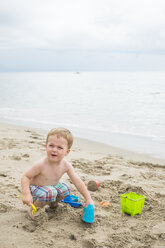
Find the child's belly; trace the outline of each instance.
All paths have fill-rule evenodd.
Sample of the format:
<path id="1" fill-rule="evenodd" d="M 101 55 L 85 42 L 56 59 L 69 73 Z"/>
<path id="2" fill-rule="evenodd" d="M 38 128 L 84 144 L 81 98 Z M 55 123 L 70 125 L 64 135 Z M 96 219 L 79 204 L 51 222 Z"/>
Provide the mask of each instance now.
<path id="1" fill-rule="evenodd" d="M 58 184 L 58 183 L 60 179 L 60 177 L 52 176 L 54 177 L 44 177 L 39 176 L 32 178 L 32 179 L 30 184 L 32 185 L 43 186 L 50 185 L 54 185 Z"/>

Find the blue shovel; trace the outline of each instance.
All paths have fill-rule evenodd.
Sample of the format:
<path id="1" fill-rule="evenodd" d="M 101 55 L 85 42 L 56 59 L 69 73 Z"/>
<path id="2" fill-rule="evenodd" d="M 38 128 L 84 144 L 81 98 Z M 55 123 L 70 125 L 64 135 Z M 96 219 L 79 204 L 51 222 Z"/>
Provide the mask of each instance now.
<path id="1" fill-rule="evenodd" d="M 62 201 L 62 202 L 70 204 L 71 207 L 78 207 L 83 206 L 81 205 L 83 204 L 78 202 L 79 198 L 78 196 L 70 195 L 68 196 L 63 200 Z"/>

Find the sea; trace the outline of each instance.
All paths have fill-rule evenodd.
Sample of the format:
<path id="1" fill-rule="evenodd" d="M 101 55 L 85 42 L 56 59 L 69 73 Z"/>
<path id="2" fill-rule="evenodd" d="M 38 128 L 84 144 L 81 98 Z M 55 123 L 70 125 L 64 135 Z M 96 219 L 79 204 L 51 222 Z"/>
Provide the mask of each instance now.
<path id="1" fill-rule="evenodd" d="M 60 126 L 65 127 L 71 130 L 74 136 L 76 136 L 96 141 L 132 151 L 145 154 L 157 158 L 165 158 L 165 72 L 9 72 L 0 72 L 0 122 L 10 123 L 25 126 L 44 129 L 48 130 L 52 128 Z"/>

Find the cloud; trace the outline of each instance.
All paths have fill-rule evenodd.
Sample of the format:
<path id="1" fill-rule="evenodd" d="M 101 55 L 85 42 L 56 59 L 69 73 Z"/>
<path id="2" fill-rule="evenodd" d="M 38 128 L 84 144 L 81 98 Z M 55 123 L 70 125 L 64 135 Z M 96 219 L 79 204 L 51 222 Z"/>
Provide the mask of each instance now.
<path id="1" fill-rule="evenodd" d="M 9 50 L 26 51 L 35 50 L 42 51 L 64 51 L 82 53 L 82 52 L 94 55 L 94 52 L 106 54 L 109 56 L 113 54 L 126 53 L 138 54 L 143 53 L 160 53 L 164 54 L 165 48 L 165 0 L 112 0 L 61 0 L 60 1 L 54 0 L 4 0 L 0 0 L 0 52 Z"/>
<path id="2" fill-rule="evenodd" d="M 94 50 L 127 51 L 158 50 L 159 46 L 164 49 L 163 43 L 164 39 L 165 18 L 164 14 L 165 10 L 165 4 L 163 0 L 147 1 L 126 0 L 124 1 L 120 0 L 114 1 L 108 0 L 97 1 L 76 0 L 46 1 L 41 0 L 29 1 L 18 0 L 12 1 L 6 0 L 5 3 L 1 0 L 1 10 L 3 13 L 0 20 L 1 42 L 1 49 L 8 48 L 17 48 L 19 47 L 51 49 L 90 49 Z"/>

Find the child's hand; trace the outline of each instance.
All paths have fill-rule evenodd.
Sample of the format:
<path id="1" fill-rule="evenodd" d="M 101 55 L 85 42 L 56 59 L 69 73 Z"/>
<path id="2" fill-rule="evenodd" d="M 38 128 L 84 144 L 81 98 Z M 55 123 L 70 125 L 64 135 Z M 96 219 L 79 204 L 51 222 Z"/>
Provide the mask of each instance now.
<path id="1" fill-rule="evenodd" d="M 94 203 L 92 199 L 88 199 L 87 201 L 86 199 L 86 207 L 90 204 L 94 205 Z"/>
<path id="2" fill-rule="evenodd" d="M 23 200 L 22 198 L 23 203 L 29 205 L 27 206 L 31 206 L 31 203 L 33 203 L 33 199 L 31 195 L 32 194 L 28 195 L 23 195 Z"/>

